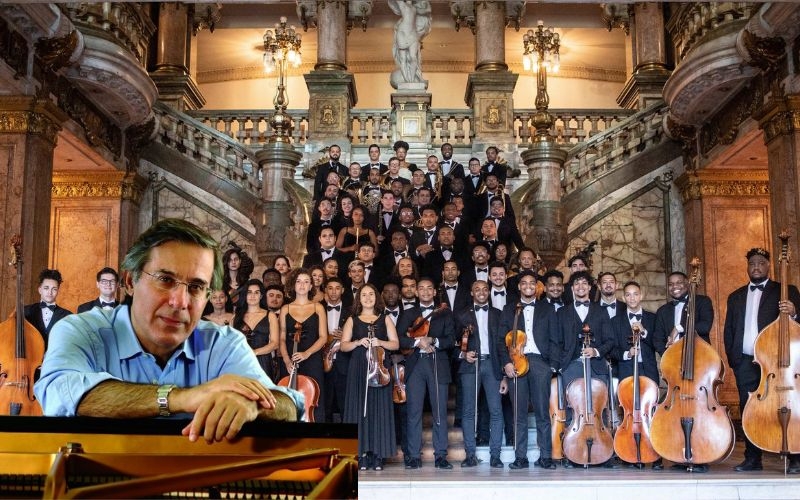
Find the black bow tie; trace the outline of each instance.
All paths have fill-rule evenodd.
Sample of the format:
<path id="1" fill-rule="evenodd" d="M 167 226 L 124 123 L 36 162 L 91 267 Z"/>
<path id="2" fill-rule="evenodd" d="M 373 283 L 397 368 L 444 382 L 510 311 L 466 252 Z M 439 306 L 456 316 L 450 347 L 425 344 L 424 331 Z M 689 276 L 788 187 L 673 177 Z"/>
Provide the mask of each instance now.
<path id="1" fill-rule="evenodd" d="M 474 175 L 474 174 L 470 176 L 473 179 L 479 179 L 480 177 L 480 175 Z"/>
<path id="2" fill-rule="evenodd" d="M 563 305 L 563 301 L 560 299 L 548 299 L 551 304 L 556 304 L 564 306 Z"/>
<path id="3" fill-rule="evenodd" d="M 681 303 L 686 303 L 688 299 L 688 297 L 682 297 L 684 298 L 674 299 L 672 301 L 673 305 L 677 305 L 676 306 Z"/>
<path id="4" fill-rule="evenodd" d="M 429 238 L 433 235 L 434 231 L 432 230 L 425 230 L 426 237 Z"/>
<path id="5" fill-rule="evenodd" d="M 321 220 L 321 227 L 326 227 L 331 225 L 331 221 L 329 220 Z"/>
<path id="6" fill-rule="evenodd" d="M 341 310 L 341 303 L 340 305 L 336 305 L 334 306 L 328 305 L 327 308 L 328 311 L 334 310 L 339 311 Z"/>
<path id="7" fill-rule="evenodd" d="M 614 309 L 616 308 L 616 304 L 615 302 L 613 303 L 601 303 L 602 307 L 607 308 L 611 307 L 610 308 Z"/>
<path id="8" fill-rule="evenodd" d="M 444 251 L 448 251 L 452 253 L 453 249 L 452 247 L 442 247 L 441 250 Z"/>
<path id="9" fill-rule="evenodd" d="M 523 309 L 527 307 L 534 307 L 535 305 L 535 301 L 531 302 L 527 302 L 529 303 L 521 302 Z"/>
<path id="10" fill-rule="evenodd" d="M 397 252 L 395 251 L 394 253 L 396 257 L 404 257 L 406 256 L 405 252 Z"/>
<path id="11" fill-rule="evenodd" d="M 365 270 L 369 270 L 371 271 L 373 267 L 372 265 L 367 265 L 366 267 L 365 265 Z"/>
<path id="12" fill-rule="evenodd" d="M 456 223 L 453 222 L 453 223 L 446 222 L 445 224 L 449 227 L 454 230 L 455 228 Z"/>
<path id="13" fill-rule="evenodd" d="M 405 306 L 409 305 L 413 306 L 416 305 L 415 301 L 405 301 L 404 299 L 403 304 Z"/>
<path id="14" fill-rule="evenodd" d="M 476 305 L 475 304 L 474 310 L 475 312 L 482 311 L 488 312 L 488 305 L 482 305 L 484 306 Z"/>
<path id="15" fill-rule="evenodd" d="M 391 311 L 393 310 L 385 309 L 385 314 L 390 314 L 395 317 L 398 316 L 399 311 L 397 310 Z"/>
<path id="16" fill-rule="evenodd" d="M 389 211 L 384 211 L 383 210 L 382 215 L 388 215 L 392 216 L 393 214 L 393 212 Z"/>
<path id="17" fill-rule="evenodd" d="M 578 306 L 583 306 L 588 307 L 590 303 L 591 302 L 587 300 L 585 301 L 575 301 L 576 308 Z"/>
<path id="18" fill-rule="evenodd" d="M 486 273 L 488 272 L 488 268 L 476 268 L 476 273 Z"/>
<path id="19" fill-rule="evenodd" d="M 334 249 L 330 249 L 326 250 L 327 249 L 322 249 L 321 252 L 328 255 L 332 254 Z"/>
<path id="20" fill-rule="evenodd" d="M 50 305 L 45 302 L 41 302 L 40 305 L 41 309 L 45 309 L 46 308 L 52 310 L 50 311 L 55 311 L 56 307 L 56 305 Z"/>
<path id="21" fill-rule="evenodd" d="M 431 310 L 431 312 L 434 308 L 434 305 L 432 304 L 428 306 L 422 306 L 419 308 L 423 311 L 427 310 Z"/>
<path id="22" fill-rule="evenodd" d="M 753 291 L 757 289 L 763 292 L 765 285 L 766 284 L 762 283 L 757 285 L 751 284 L 749 287 L 750 291 Z"/>
<path id="23" fill-rule="evenodd" d="M 642 315 L 643 314 L 633 313 L 629 312 L 628 315 L 629 319 L 636 319 L 636 321 L 641 321 Z"/>
<path id="24" fill-rule="evenodd" d="M 496 296 L 498 295 L 505 296 L 506 292 L 504 291 L 493 291 L 493 295 Z"/>
<path id="25" fill-rule="evenodd" d="M 451 285 L 453 286 L 446 285 L 445 288 L 447 290 L 457 290 L 457 285 Z"/>
<path id="26" fill-rule="evenodd" d="M 116 307 L 117 303 L 115 302 L 108 302 L 100 301 L 100 307 Z"/>

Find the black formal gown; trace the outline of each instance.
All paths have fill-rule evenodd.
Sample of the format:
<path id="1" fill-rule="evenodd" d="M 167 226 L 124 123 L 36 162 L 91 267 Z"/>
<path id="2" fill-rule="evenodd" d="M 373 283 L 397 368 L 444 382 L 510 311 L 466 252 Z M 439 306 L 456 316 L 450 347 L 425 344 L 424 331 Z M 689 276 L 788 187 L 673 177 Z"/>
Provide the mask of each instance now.
<path id="1" fill-rule="evenodd" d="M 308 376 L 314 379 L 320 387 L 320 392 L 318 400 L 318 405 L 314 411 L 314 416 L 315 422 L 324 422 L 325 415 L 323 391 L 324 373 L 322 350 L 313 354 L 307 359 L 300 363 L 298 374 Z M 317 313 L 312 313 L 306 320 L 302 322 L 302 329 L 300 339 L 298 346 L 298 351 L 307 351 L 319 338 L 319 319 Z M 296 320 L 287 311 L 286 318 L 286 338 L 287 350 L 290 356 L 294 353 L 294 346 L 293 342 L 294 338 Z M 285 369 L 281 368 L 285 373 Z"/>
<path id="2" fill-rule="evenodd" d="M 370 387 L 367 399 L 367 414 L 364 418 L 364 397 L 365 399 L 367 365 L 366 348 L 359 346 L 351 352 L 348 374 L 343 421 L 349 423 L 358 423 L 359 456 L 369 451 L 381 459 L 393 456 L 396 451 L 394 412 L 391 383 L 381 387 Z M 368 324 L 355 316 L 353 326 L 352 341 L 368 337 Z M 375 336 L 382 340 L 388 340 L 384 314 L 376 320 Z"/>
<path id="3" fill-rule="evenodd" d="M 270 339 L 269 317 L 269 313 L 257 323 L 255 327 L 251 329 L 249 325 L 244 321 L 236 321 L 232 326 L 244 334 L 250 347 L 254 350 L 262 347 L 268 344 Z M 273 353 L 263 355 L 256 355 L 259 363 L 264 371 L 271 380 L 276 381 L 277 374 L 275 371 L 275 365 L 273 362 Z"/>

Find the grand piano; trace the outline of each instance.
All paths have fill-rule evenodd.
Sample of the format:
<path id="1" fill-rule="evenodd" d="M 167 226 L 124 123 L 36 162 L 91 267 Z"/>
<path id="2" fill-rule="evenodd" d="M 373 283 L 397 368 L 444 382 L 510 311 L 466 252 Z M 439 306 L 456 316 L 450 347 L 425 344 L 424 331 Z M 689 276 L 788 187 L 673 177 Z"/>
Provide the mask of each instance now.
<path id="1" fill-rule="evenodd" d="M 179 433 L 188 420 L 160 419 L 131 420 L 117 419 L 1 416 L 0 421 L 0 498 L 357 498 L 357 425 L 292 423 L 258 421 L 247 424 L 235 440 L 208 444 L 201 440 L 193 443 Z"/>

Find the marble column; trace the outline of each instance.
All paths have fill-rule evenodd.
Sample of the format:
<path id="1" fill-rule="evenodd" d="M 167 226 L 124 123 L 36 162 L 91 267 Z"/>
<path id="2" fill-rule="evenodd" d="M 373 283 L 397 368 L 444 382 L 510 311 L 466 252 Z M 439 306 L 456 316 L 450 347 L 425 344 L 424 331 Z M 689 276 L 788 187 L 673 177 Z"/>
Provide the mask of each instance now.
<path id="1" fill-rule="evenodd" d="M 786 228 L 789 234 L 790 255 L 798 256 L 800 247 L 797 220 L 800 209 L 800 95 L 776 95 L 760 110 L 754 116 L 763 132 L 768 154 L 769 192 L 771 212 L 771 227 L 772 239 L 767 245 L 777 251 L 779 243 L 776 237 Z M 795 258 L 789 260 L 790 276 L 796 276 L 800 270 L 800 262 Z"/>
<path id="2" fill-rule="evenodd" d="M 318 1 L 316 11 L 318 28 L 317 61 L 312 72 L 304 75 L 309 92 L 309 136 L 312 142 L 311 147 L 319 150 L 333 143 L 340 144 L 345 153 L 349 151 L 351 130 L 350 109 L 357 104 L 357 96 L 353 74 L 347 72 L 346 59 L 347 13 L 347 2 L 335 0 Z"/>
<path id="3" fill-rule="evenodd" d="M 15 268 L 5 265 L 13 260 L 9 246 L 12 235 L 18 234 L 22 236 L 21 259 L 23 267 L 23 302 L 28 302 L 38 297 L 36 278 L 39 272 L 49 264 L 53 159 L 53 154 L 60 125 L 68 118 L 49 101 L 25 96 L 1 96 L 0 101 L 0 178 L 5 179 L 0 186 L 0 220 L 5 222 L 0 226 L 1 256 L 4 265 L 0 266 L 0 318 L 6 318 L 15 306 L 15 298 L 17 290 Z"/>
<path id="4" fill-rule="evenodd" d="M 255 220 L 256 234 L 256 248 L 259 264 L 268 265 L 276 255 L 286 254 L 286 242 L 290 232 L 290 227 L 295 224 L 290 215 L 294 211 L 303 210 L 297 204 L 296 200 L 291 199 L 288 191 L 285 187 L 285 182 L 292 182 L 295 168 L 302 158 L 302 154 L 294 150 L 292 146 L 284 142 L 272 142 L 267 144 L 255 154 L 262 172 L 262 201 L 261 220 Z"/>
<path id="5" fill-rule="evenodd" d="M 523 160 L 528 169 L 528 175 L 532 182 L 538 184 L 530 197 L 530 202 L 525 211 L 532 214 L 530 221 L 533 228 L 525 244 L 536 250 L 548 268 L 554 268 L 563 260 L 567 245 L 566 230 L 561 205 L 561 174 L 567 155 L 566 151 L 557 147 L 554 141 L 540 141 L 535 143 L 521 154 Z"/>
<path id="6" fill-rule="evenodd" d="M 199 109 L 206 103 L 190 73 L 192 20 L 194 7 L 184 3 L 171 2 L 161 4 L 159 8 L 158 34 L 155 70 L 150 75 L 158 89 L 160 100 L 180 111 Z"/>
<path id="7" fill-rule="evenodd" d="M 473 130 L 475 134 L 473 141 L 473 153 L 483 153 L 486 147 L 491 145 L 496 146 L 502 151 L 509 151 L 516 147 L 513 132 L 513 93 L 518 75 L 510 72 L 505 61 L 505 46 L 504 39 L 506 6 L 504 2 L 476 2 L 475 8 L 476 26 L 476 60 L 475 71 L 469 75 L 465 96 L 465 102 L 473 111 Z M 509 166 L 517 167 L 510 162 Z"/>
<path id="8" fill-rule="evenodd" d="M 666 67 L 665 27 L 663 12 L 663 5 L 659 2 L 639 2 L 634 4 L 631 19 L 631 35 L 633 39 L 632 48 L 633 72 L 617 99 L 619 105 L 628 109 L 642 109 L 652 103 L 662 99 L 662 89 L 670 74 Z"/>

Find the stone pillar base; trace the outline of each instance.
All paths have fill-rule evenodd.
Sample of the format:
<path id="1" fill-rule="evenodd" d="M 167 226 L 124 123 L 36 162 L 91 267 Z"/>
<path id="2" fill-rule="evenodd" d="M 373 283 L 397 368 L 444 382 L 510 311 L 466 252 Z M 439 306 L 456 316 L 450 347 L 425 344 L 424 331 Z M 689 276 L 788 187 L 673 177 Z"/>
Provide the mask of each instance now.
<path id="1" fill-rule="evenodd" d="M 407 161 L 423 167 L 429 153 L 430 130 L 428 128 L 430 107 L 432 100 L 432 95 L 424 90 L 423 84 L 402 84 L 400 91 L 391 94 L 392 114 L 392 120 L 395 125 L 394 130 L 393 141 L 403 140 L 409 143 L 409 149 L 407 153 Z"/>
<path id="2" fill-rule="evenodd" d="M 661 65 L 657 64 L 653 64 L 646 67 L 637 68 L 633 75 L 628 79 L 625 86 L 618 96 L 616 100 L 619 105 L 626 109 L 635 109 L 640 110 L 645 108 L 654 102 L 663 100 L 662 91 L 665 83 L 670 76 L 670 72 Z"/>
<path id="3" fill-rule="evenodd" d="M 308 134 L 312 139 L 312 150 L 318 150 L 333 143 L 339 143 L 344 151 L 348 149 L 352 132 L 352 126 L 349 111 L 357 102 L 357 94 L 353 75 L 345 71 L 320 71 L 316 70 L 304 75 L 309 93 L 309 129 Z"/>
<path id="4" fill-rule="evenodd" d="M 508 71 L 492 71 L 490 72 L 474 72 L 469 75 L 465 96 L 465 103 L 473 109 L 473 118 L 472 127 L 474 134 L 473 142 L 477 144 L 502 144 L 514 141 L 513 120 L 514 105 L 513 100 L 513 94 L 518 75 Z"/>
<path id="5" fill-rule="evenodd" d="M 206 101 L 193 79 L 189 75 L 164 71 L 155 71 L 149 75 L 158 89 L 159 96 L 159 100 L 178 111 L 182 112 L 201 109 L 205 105 Z"/>

